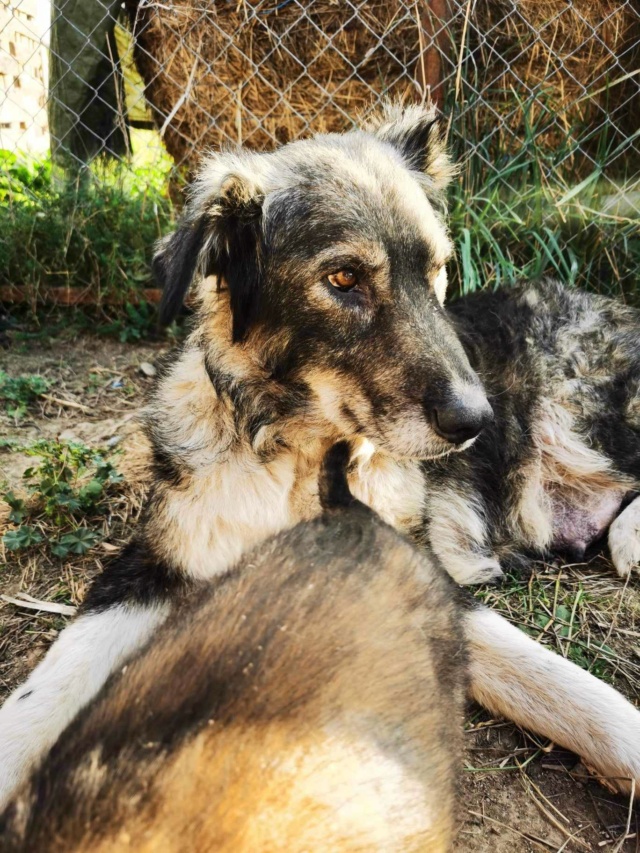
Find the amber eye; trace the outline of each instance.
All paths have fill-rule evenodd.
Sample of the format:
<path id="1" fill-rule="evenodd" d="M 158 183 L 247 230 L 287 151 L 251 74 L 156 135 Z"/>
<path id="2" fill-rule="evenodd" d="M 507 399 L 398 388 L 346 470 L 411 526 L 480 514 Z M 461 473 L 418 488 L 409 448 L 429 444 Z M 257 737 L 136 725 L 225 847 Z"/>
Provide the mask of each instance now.
<path id="1" fill-rule="evenodd" d="M 348 291 L 353 289 L 358 283 L 358 277 L 355 271 L 347 268 L 337 272 L 328 276 L 329 283 L 335 288 L 342 291 Z"/>

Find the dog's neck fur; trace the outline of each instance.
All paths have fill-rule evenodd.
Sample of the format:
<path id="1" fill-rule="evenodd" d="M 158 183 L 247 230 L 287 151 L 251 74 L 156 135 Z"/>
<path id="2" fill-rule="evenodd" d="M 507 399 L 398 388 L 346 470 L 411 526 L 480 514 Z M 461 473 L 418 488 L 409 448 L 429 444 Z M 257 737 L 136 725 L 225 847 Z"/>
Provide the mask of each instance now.
<path id="1" fill-rule="evenodd" d="M 345 436 L 323 416 L 313 397 L 297 397 L 295 388 L 278 386 L 245 347 L 230 345 L 230 323 L 225 311 L 217 311 L 189 337 L 177 360 L 171 364 L 146 411 L 146 421 L 161 478 L 151 494 L 144 524 L 145 538 L 158 556 L 193 578 L 207 578 L 232 566 L 245 550 L 274 533 L 316 515 L 320 509 L 317 486 L 320 463 L 330 445 Z M 384 519 L 399 529 L 409 530 L 419 522 L 423 498 L 422 474 L 416 462 L 396 460 L 374 450 L 368 441 L 358 440 L 350 480 L 354 494 L 377 509 Z"/>

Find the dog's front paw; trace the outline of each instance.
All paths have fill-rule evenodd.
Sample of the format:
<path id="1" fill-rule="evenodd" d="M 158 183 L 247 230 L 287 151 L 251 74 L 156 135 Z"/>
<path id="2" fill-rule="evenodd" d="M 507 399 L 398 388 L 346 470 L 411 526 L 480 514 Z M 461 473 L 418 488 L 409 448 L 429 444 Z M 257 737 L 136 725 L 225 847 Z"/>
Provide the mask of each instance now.
<path id="1" fill-rule="evenodd" d="M 477 557 L 469 554 L 468 557 L 457 560 L 454 565 L 445 566 L 455 581 L 462 585 L 474 585 L 488 583 L 500 583 L 505 576 L 499 561 L 492 557 Z"/>
<path id="2" fill-rule="evenodd" d="M 640 570 L 640 498 L 635 498 L 612 523 L 609 529 L 608 542 L 612 561 L 617 572 L 622 577 L 627 577 L 633 569 Z"/>

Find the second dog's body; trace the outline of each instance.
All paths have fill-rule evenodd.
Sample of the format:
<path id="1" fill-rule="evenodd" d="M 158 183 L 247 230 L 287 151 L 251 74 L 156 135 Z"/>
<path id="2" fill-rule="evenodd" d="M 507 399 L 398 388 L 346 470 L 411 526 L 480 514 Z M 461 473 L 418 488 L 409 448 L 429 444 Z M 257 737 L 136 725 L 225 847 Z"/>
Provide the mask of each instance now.
<path id="1" fill-rule="evenodd" d="M 504 568 L 516 568 L 531 557 L 560 554 L 579 562 L 589 547 L 608 534 L 612 560 L 620 576 L 627 576 L 640 562 L 640 500 L 635 499 L 640 488 L 640 313 L 613 300 L 569 289 L 547 279 L 495 293 L 483 293 L 461 299 L 449 309 L 472 366 L 481 377 L 496 416 L 465 453 L 424 463 L 426 516 L 425 536 L 451 574 L 461 583 L 472 583 L 484 577 L 499 576 Z"/>

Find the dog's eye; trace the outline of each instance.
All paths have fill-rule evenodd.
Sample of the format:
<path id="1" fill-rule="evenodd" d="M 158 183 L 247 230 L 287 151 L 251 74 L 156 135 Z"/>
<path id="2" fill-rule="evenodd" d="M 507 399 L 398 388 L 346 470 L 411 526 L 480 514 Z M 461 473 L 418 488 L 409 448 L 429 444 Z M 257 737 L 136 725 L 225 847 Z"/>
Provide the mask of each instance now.
<path id="1" fill-rule="evenodd" d="M 356 272 L 350 268 L 346 268 L 328 276 L 328 280 L 331 285 L 340 291 L 347 292 L 354 289 L 358 283 L 358 276 Z"/>

